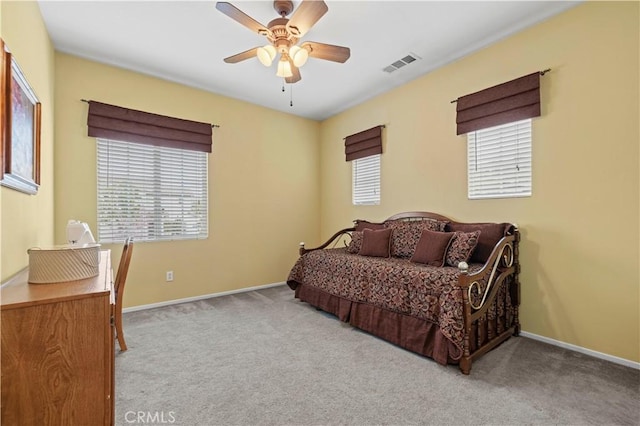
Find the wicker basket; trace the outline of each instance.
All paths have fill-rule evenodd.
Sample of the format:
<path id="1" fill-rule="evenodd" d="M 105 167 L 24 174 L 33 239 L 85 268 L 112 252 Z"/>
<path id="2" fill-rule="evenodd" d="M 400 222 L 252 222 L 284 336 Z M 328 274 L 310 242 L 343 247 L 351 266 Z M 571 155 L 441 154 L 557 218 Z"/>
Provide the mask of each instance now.
<path id="1" fill-rule="evenodd" d="M 28 250 L 29 258 L 29 274 L 28 283 L 41 284 L 63 282 L 84 279 L 97 276 L 99 273 L 99 244 L 94 244 L 81 247 L 76 247 L 66 246 L 48 249 L 33 248 Z"/>

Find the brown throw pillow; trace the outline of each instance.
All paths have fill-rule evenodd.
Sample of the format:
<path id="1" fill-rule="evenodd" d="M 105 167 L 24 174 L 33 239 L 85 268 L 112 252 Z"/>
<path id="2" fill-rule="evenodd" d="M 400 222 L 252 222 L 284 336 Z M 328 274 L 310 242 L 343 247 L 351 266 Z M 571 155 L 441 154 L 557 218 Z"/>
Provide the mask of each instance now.
<path id="1" fill-rule="evenodd" d="M 347 252 L 350 253 L 354 254 L 358 254 L 362 246 L 363 236 L 363 232 L 359 231 L 354 231 L 351 235 L 351 240 L 347 248 Z"/>
<path id="2" fill-rule="evenodd" d="M 365 229 L 371 229 L 376 230 L 381 229 L 385 229 L 385 227 L 384 223 L 374 223 L 364 220 L 356 220 L 356 223 L 355 230 L 360 232 L 364 230 Z"/>
<path id="3" fill-rule="evenodd" d="M 360 255 L 378 257 L 389 257 L 390 251 L 390 243 L 392 231 L 391 229 L 374 230 L 368 229 L 363 230 L 363 237 L 362 246 L 359 252 Z"/>
<path id="4" fill-rule="evenodd" d="M 413 255 L 410 260 L 411 262 L 427 264 L 428 265 L 440 267 L 444 266 L 445 260 L 445 256 L 453 238 L 454 234 L 453 232 L 440 232 L 428 230 L 423 230 Z"/>
<path id="5" fill-rule="evenodd" d="M 445 258 L 447 265 L 457 267 L 460 262 L 467 262 L 470 258 L 478 242 L 481 231 L 468 232 L 470 233 L 462 232 L 455 232 Z"/>

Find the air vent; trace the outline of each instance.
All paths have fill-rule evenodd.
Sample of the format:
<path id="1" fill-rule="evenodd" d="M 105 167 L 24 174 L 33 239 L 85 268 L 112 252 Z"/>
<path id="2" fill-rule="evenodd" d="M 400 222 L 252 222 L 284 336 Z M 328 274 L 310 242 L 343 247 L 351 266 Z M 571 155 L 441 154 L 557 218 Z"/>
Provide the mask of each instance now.
<path id="1" fill-rule="evenodd" d="M 383 69 L 384 72 L 391 73 L 421 58 L 416 55 L 412 53 L 409 54 L 401 59 L 394 62 Z"/>

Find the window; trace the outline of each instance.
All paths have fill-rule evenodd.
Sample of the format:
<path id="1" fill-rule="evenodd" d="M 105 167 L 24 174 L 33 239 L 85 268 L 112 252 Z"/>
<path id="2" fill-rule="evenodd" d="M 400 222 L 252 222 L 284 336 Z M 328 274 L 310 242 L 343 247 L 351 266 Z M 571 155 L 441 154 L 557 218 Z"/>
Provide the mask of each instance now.
<path id="1" fill-rule="evenodd" d="M 531 196 L 531 118 L 520 121 L 475 131 L 468 133 L 468 198 L 473 199 L 521 197 Z"/>
<path id="2" fill-rule="evenodd" d="M 376 205 L 380 204 L 380 154 L 357 159 L 352 161 L 352 186 L 353 184 L 352 196 L 354 205 Z"/>
<path id="3" fill-rule="evenodd" d="M 208 237 L 207 162 L 207 153 L 189 150 L 109 140 L 98 138 L 97 143 L 97 182 L 98 238 L 101 243 L 121 242 L 131 235 L 136 241 L 153 241 L 187 239 L 202 239 Z"/>

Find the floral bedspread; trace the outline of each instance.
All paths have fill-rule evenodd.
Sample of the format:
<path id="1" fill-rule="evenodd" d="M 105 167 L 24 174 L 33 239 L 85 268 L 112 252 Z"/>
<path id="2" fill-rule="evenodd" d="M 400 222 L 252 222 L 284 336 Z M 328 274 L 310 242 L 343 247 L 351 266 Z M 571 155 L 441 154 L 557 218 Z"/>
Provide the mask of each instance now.
<path id="1" fill-rule="evenodd" d="M 437 324 L 444 336 L 462 350 L 463 340 L 463 310 L 461 289 L 455 286 L 458 280 L 459 270 L 454 267 L 436 267 L 413 263 L 407 259 L 367 257 L 348 253 L 345 248 L 312 251 L 300 257 L 290 272 L 287 282 L 295 282 L 316 287 L 328 293 L 351 301 L 368 303 L 385 309 L 419 318 Z M 471 264 L 468 272 L 473 273 L 480 269 L 481 265 Z"/>

